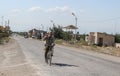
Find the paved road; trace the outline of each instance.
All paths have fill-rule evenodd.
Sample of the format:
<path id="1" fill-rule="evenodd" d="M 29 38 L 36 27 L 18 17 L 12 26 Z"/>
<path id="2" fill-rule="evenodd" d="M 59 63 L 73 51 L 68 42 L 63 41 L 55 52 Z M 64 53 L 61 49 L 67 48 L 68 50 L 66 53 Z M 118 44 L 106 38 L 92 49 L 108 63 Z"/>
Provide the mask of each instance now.
<path id="1" fill-rule="evenodd" d="M 96 56 L 89 54 L 81 52 L 79 52 L 82 50 L 80 49 L 77 50 L 75 49 L 59 46 L 55 46 L 55 48 L 52 66 L 48 66 L 44 61 L 44 53 L 43 48 L 44 50 L 44 45 L 42 41 L 40 41 L 32 39 L 27 39 L 17 36 L 18 37 L 14 37 L 17 41 L 22 49 L 25 55 L 28 62 L 32 64 L 30 65 L 35 68 L 38 75 L 47 76 L 120 76 L 120 63 L 109 60 L 104 59 L 97 56 Z"/>

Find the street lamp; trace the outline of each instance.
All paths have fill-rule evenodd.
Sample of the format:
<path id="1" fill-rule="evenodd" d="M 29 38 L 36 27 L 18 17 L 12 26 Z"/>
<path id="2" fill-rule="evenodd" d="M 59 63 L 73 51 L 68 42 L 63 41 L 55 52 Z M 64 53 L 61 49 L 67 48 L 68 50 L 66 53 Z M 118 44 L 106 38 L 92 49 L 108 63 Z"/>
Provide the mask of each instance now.
<path id="1" fill-rule="evenodd" d="M 75 18 L 75 22 L 76 20 L 75 24 L 77 27 L 77 18 L 75 14 L 76 13 L 72 13 L 72 14 Z"/>
<path id="2" fill-rule="evenodd" d="M 75 24 L 77 28 L 77 17 L 74 12 L 73 14 L 72 12 L 72 14 L 75 18 Z M 75 30 L 75 41 L 76 39 L 76 28 Z"/>

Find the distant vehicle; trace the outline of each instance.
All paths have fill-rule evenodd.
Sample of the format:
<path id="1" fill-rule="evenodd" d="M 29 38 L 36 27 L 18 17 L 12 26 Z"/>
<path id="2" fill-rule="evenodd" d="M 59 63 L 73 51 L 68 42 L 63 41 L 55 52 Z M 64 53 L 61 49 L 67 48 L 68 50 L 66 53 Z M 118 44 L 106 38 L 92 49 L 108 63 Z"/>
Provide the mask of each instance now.
<path id="1" fill-rule="evenodd" d="M 35 37 L 36 36 L 32 36 L 33 40 Z"/>
<path id="2" fill-rule="evenodd" d="M 27 32 L 26 34 L 25 32 L 24 37 L 24 38 L 28 38 L 29 37 Z"/>
<path id="3" fill-rule="evenodd" d="M 25 35 L 24 38 L 28 38 L 28 35 Z"/>

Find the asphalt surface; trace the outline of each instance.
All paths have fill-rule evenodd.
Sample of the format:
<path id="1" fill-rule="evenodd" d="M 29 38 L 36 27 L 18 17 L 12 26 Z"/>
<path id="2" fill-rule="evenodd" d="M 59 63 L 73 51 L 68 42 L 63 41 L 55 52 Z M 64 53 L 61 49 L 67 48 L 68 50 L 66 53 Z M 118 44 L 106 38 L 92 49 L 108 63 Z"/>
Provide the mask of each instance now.
<path id="1" fill-rule="evenodd" d="M 17 41 L 21 48 L 23 52 L 24 53 L 27 60 L 36 71 L 37 75 L 42 76 L 120 76 L 120 63 L 116 61 L 116 62 L 111 60 L 107 60 L 105 56 L 105 58 L 81 52 L 81 51 L 84 51 L 80 49 L 73 49 L 68 47 L 56 45 L 54 49 L 54 54 L 52 62 L 52 66 L 50 66 L 45 63 L 44 56 L 44 42 L 42 41 L 37 40 L 28 38 L 25 39 L 25 38 L 19 36 L 15 36 L 14 39 Z"/>

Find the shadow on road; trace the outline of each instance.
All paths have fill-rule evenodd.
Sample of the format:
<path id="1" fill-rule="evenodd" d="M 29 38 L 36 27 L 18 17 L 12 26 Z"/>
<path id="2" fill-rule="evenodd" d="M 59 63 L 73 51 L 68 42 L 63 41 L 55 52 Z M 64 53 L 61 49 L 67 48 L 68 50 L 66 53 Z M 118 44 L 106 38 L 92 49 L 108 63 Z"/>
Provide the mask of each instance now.
<path id="1" fill-rule="evenodd" d="M 75 65 L 66 64 L 62 63 L 52 63 L 52 65 L 63 67 L 79 67 Z"/>

